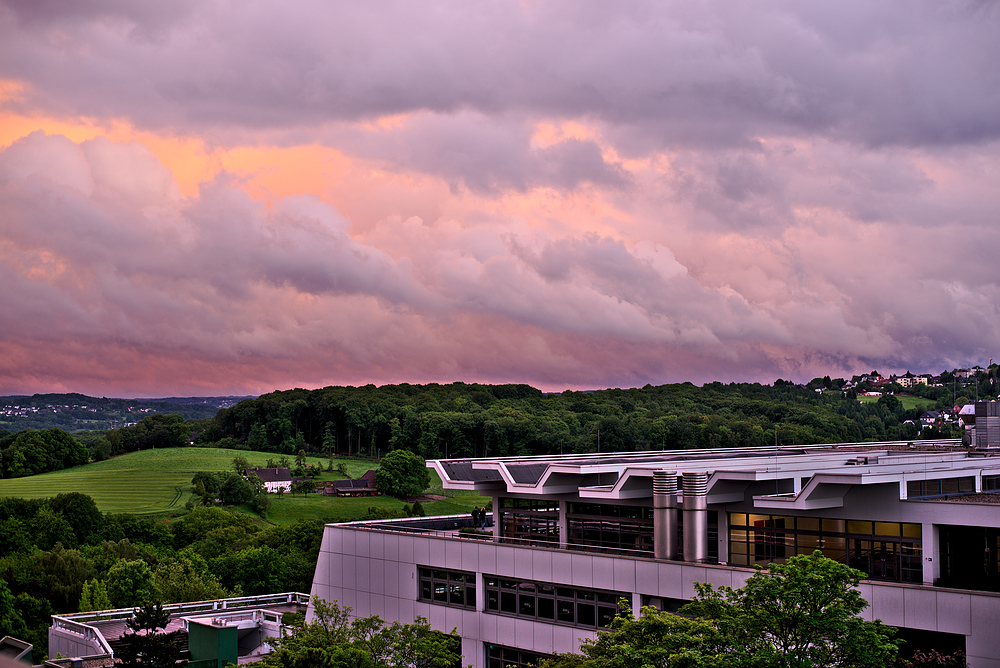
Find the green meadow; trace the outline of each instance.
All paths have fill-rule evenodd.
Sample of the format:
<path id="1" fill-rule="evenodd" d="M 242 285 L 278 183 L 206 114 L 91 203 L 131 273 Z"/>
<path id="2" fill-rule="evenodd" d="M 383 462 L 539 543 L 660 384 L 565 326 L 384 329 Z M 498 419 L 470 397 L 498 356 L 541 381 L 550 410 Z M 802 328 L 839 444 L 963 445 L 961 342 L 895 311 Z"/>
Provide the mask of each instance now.
<path id="1" fill-rule="evenodd" d="M 901 403 L 903 408 L 907 410 L 917 409 L 924 410 L 930 410 L 934 408 L 936 402 L 932 400 L 920 397 L 908 395 L 894 395 Z M 857 396 L 860 403 L 877 403 L 880 397 L 874 396 Z"/>
<path id="2" fill-rule="evenodd" d="M 61 493 L 78 492 L 90 495 L 102 511 L 143 515 L 166 515 L 184 512 L 186 503 L 196 498 L 192 492 L 191 479 L 196 472 L 229 470 L 235 457 L 244 456 L 252 466 L 264 466 L 269 457 L 277 459 L 275 454 L 224 449 L 191 447 L 140 451 L 75 468 L 22 478 L 0 480 L 0 497 L 47 498 Z M 389 497 L 347 498 L 285 494 L 281 497 L 271 494 L 272 507 L 266 521 L 278 524 L 288 524 L 302 519 L 341 520 L 355 519 L 364 515 L 370 507 L 400 510 L 404 502 Z M 479 496 L 442 490 L 440 481 L 432 470 L 432 483 L 426 493 L 449 498 L 423 503 L 426 513 L 437 515 L 470 512 L 473 506 L 482 504 L 487 500 Z M 377 466 L 375 462 L 352 459 L 337 460 L 333 464 L 345 463 L 350 477 L 358 477 L 368 470 Z M 329 459 L 308 456 L 308 464 L 318 464 L 326 468 Z M 335 472 L 325 472 L 318 480 L 332 480 L 342 478 Z M 239 508 L 241 512 L 254 515 L 248 508 Z"/>

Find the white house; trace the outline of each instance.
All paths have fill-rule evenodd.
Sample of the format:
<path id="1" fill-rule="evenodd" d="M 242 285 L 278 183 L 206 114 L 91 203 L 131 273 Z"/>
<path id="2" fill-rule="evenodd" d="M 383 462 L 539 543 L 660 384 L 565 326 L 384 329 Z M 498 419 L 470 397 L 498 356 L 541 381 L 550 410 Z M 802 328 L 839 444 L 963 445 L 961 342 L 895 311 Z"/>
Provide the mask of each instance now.
<path id="1" fill-rule="evenodd" d="M 280 490 L 287 492 L 291 490 L 292 479 L 288 468 L 247 468 L 244 473 L 248 479 L 251 475 L 255 475 L 264 483 L 267 493 L 275 493 Z"/>

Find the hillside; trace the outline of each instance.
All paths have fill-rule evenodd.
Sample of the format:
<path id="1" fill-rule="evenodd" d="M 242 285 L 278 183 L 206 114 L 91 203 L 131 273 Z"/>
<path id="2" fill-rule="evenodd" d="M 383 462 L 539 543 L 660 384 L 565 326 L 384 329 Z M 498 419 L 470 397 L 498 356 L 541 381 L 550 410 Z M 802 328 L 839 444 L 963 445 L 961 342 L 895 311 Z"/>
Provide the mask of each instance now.
<path id="1" fill-rule="evenodd" d="M 64 394 L 36 394 L 32 396 L 0 396 L 0 429 L 13 432 L 29 429 L 42 429 L 59 428 L 70 432 L 82 430 L 106 430 L 136 423 L 149 414 L 180 414 L 186 419 L 212 418 L 220 408 L 231 406 L 248 397 L 174 397 L 162 399 L 97 398 L 75 393 Z"/>
<path id="2" fill-rule="evenodd" d="M 224 449 L 191 447 L 148 450 L 126 454 L 103 461 L 69 469 L 22 478 L 0 480 L 0 497 L 47 498 L 62 493 L 79 492 L 91 496 L 101 511 L 142 515 L 153 515 L 183 511 L 186 503 L 192 499 L 191 480 L 196 472 L 229 470 L 234 457 L 243 456 L 254 466 L 264 466 L 267 458 L 274 454 Z M 369 507 L 400 510 L 404 502 L 388 497 L 338 499 L 317 495 L 295 496 L 286 494 L 281 498 L 272 495 L 272 508 L 268 518 L 272 523 L 289 524 L 304 519 L 353 519 L 364 515 Z M 482 505 L 485 500 L 478 496 L 459 495 L 459 497 L 427 502 L 423 505 L 429 514 L 466 513 L 475 505 Z M 373 462 L 354 459 L 334 460 L 335 466 L 343 460 L 351 477 L 358 477 L 377 464 Z M 451 495 L 441 490 L 440 481 L 432 472 L 432 486 L 428 492 L 441 496 Z M 327 466 L 328 458 L 307 457 L 308 464 Z M 337 479 L 336 473 L 326 473 L 319 479 Z"/>

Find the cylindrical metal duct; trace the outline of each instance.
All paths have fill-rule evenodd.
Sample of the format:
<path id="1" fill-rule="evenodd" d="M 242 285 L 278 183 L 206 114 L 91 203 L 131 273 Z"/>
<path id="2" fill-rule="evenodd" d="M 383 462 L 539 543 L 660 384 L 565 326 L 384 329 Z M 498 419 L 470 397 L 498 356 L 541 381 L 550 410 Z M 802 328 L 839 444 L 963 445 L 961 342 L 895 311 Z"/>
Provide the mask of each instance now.
<path id="1" fill-rule="evenodd" d="M 684 561 L 703 562 L 707 560 L 708 554 L 708 521 L 707 500 L 708 474 L 704 472 L 686 472 L 682 474 L 684 519 L 683 528 L 683 539 Z"/>
<path id="2" fill-rule="evenodd" d="M 676 473 L 671 471 L 653 471 L 654 544 L 654 558 L 659 559 L 672 559 L 676 557 L 677 549 L 677 513 L 676 504 L 677 482 Z"/>

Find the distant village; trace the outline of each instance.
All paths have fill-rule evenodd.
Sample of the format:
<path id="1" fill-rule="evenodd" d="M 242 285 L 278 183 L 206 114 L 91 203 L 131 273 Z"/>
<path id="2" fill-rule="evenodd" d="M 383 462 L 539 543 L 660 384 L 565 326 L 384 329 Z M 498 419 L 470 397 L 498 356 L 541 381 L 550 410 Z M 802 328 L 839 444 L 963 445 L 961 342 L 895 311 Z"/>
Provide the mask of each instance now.
<path id="1" fill-rule="evenodd" d="M 55 414 L 71 411 L 85 411 L 93 413 L 97 413 L 99 409 L 83 404 L 47 404 L 42 406 L 11 404 L 0 405 L 0 416 L 11 417 L 26 417 L 48 413 Z M 143 408 L 135 406 L 130 406 L 125 409 L 130 413 L 137 413 L 148 414 L 154 410 L 150 408 Z M 131 426 L 138 422 L 124 422 L 120 426 Z"/>
<path id="2" fill-rule="evenodd" d="M 844 382 L 840 389 L 845 391 L 856 390 L 859 396 L 881 397 L 885 394 L 893 394 L 897 388 L 910 389 L 920 386 L 937 387 L 945 387 L 944 379 L 952 383 L 963 382 L 976 379 L 990 371 L 979 366 L 968 368 L 962 368 L 936 375 L 928 374 L 913 374 L 908 371 L 904 374 L 884 376 L 874 369 L 871 373 L 853 376 L 851 380 Z M 975 423 L 975 405 L 971 403 L 954 404 L 951 409 L 946 408 L 923 411 L 919 417 L 919 423 L 908 419 L 906 423 L 915 424 L 922 429 L 958 423 L 960 427 L 971 428 Z M 815 389 L 821 392 L 824 388 Z M 981 397 L 987 399 L 997 397 Z"/>

